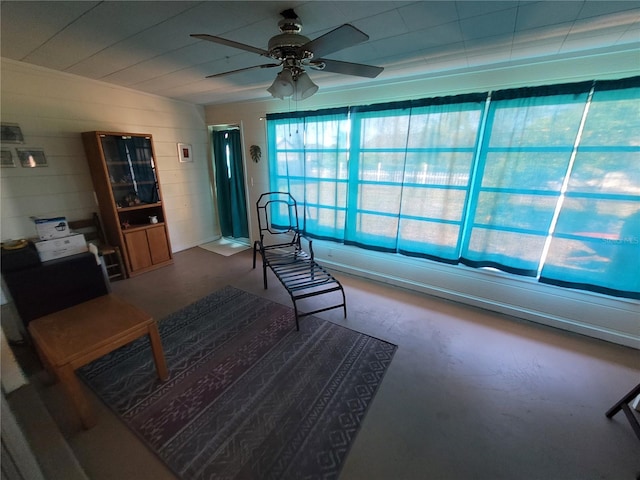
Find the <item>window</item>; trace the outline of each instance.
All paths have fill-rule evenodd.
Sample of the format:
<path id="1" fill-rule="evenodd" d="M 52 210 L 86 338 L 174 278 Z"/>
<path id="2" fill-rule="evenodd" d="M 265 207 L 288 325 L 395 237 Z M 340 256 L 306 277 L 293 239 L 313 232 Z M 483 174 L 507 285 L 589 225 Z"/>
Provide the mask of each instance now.
<path id="1" fill-rule="evenodd" d="M 356 208 L 350 209 L 345 242 L 365 247 L 452 262 L 458 262 L 462 226 L 464 217 L 479 129 L 485 103 L 482 95 L 441 98 L 432 102 L 411 102 L 398 109 L 355 108 L 352 115 L 353 128 L 359 135 L 354 135 L 351 156 L 349 194 Z"/>
<path id="2" fill-rule="evenodd" d="M 347 207 L 347 181 L 349 129 L 347 109 L 326 113 L 320 115 L 311 115 L 300 118 L 285 118 L 279 121 L 268 121 L 268 136 L 271 150 L 275 154 L 270 158 L 271 190 L 289 192 L 303 209 L 299 214 L 301 228 L 314 237 L 344 241 L 345 218 Z"/>
<path id="3" fill-rule="evenodd" d="M 495 92 L 312 112 L 267 115 L 272 190 L 289 191 L 301 206 L 305 234 L 371 249 L 478 267 L 492 267 L 516 274 L 534 277 L 544 282 L 640 299 L 640 137 L 640 76 L 624 80 L 505 90 Z"/>
<path id="4" fill-rule="evenodd" d="M 564 286 L 575 286 L 639 299 L 640 284 L 640 89 L 636 81 L 596 83 L 573 167 L 569 173 L 565 196 L 542 271 L 541 281 Z"/>
<path id="5" fill-rule="evenodd" d="M 497 92 L 492 96 L 476 167 L 476 173 L 461 260 L 468 265 L 478 267 L 490 266 L 521 275 L 536 276 L 540 260 L 558 201 L 562 184 L 570 161 L 591 84 L 587 83 L 558 88 L 517 89 Z"/>

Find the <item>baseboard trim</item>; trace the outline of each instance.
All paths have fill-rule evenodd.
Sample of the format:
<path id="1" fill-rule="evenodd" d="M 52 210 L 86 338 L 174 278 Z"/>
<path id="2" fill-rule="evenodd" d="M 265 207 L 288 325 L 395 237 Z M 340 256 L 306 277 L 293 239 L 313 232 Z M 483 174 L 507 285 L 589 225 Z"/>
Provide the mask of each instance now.
<path id="1" fill-rule="evenodd" d="M 316 248 L 316 258 L 326 267 L 337 271 L 391 285 L 519 318 L 640 350 L 640 316 L 633 320 L 634 312 L 639 310 L 638 303 L 632 300 L 608 298 L 589 292 L 576 292 L 538 283 L 531 279 L 511 279 L 501 273 L 482 272 L 464 267 L 434 264 L 415 266 L 416 262 L 411 263 L 411 259 L 399 259 L 387 260 L 391 265 L 389 270 L 398 270 L 402 264 L 405 270 L 416 267 L 417 276 L 439 276 L 462 288 L 458 289 L 444 287 L 433 282 L 421 282 L 406 276 L 395 275 L 389 271 L 377 271 L 341 261 L 340 253 L 333 245 L 325 250 Z M 591 321 L 583 321 L 574 317 L 531 308 L 523 304 L 510 303 L 503 298 L 526 296 L 529 303 L 538 303 L 546 308 L 553 304 L 563 304 L 565 314 L 573 311 L 578 315 L 591 316 Z M 493 289 L 501 293 L 490 298 L 472 293 L 473 289 L 489 291 Z M 598 322 L 597 308 L 602 310 L 602 317 L 620 328 L 611 328 Z M 379 255 L 367 253 L 360 255 L 374 259 L 373 263 L 379 266 Z M 353 261 L 355 252 L 349 251 L 349 260 Z"/>

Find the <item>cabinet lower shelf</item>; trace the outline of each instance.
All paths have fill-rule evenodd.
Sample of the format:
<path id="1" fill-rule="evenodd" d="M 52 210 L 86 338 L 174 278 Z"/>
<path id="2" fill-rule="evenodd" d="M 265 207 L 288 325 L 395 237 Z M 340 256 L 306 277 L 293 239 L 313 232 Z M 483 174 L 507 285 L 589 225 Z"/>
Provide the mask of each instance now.
<path id="1" fill-rule="evenodd" d="M 132 225 L 122 230 L 125 235 L 128 233 L 155 227 L 164 226 L 165 224 L 164 222 L 160 222 L 158 223 L 152 224 Z"/>

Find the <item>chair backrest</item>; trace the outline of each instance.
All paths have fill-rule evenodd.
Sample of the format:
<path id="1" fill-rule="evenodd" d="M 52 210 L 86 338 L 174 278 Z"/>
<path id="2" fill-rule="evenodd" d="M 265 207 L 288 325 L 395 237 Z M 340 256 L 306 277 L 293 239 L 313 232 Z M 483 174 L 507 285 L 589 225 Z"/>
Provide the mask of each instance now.
<path id="1" fill-rule="evenodd" d="M 297 204 L 294 198 L 288 192 L 268 192 L 261 195 L 256 203 L 259 229 L 260 241 L 264 243 L 266 238 L 271 244 L 280 245 L 284 245 L 299 244 L 299 227 L 297 209 Z M 283 238 L 288 238 L 287 242 Z"/>
<path id="2" fill-rule="evenodd" d="M 76 220 L 68 222 L 69 228 L 74 232 L 83 234 L 87 242 L 96 244 L 98 246 L 106 245 L 106 243 L 100 219 L 98 214 L 94 212 L 91 218 Z"/>

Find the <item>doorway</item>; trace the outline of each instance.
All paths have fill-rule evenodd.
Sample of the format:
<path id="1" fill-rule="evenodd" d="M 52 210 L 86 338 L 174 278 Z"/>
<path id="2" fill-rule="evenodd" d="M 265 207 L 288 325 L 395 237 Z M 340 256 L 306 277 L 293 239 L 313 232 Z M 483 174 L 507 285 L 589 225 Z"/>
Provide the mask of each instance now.
<path id="1" fill-rule="evenodd" d="M 242 148 L 241 134 L 239 126 L 231 125 L 220 125 L 212 128 L 213 166 L 219 221 L 222 237 L 226 240 L 249 244 L 249 235 L 244 167 Z"/>

